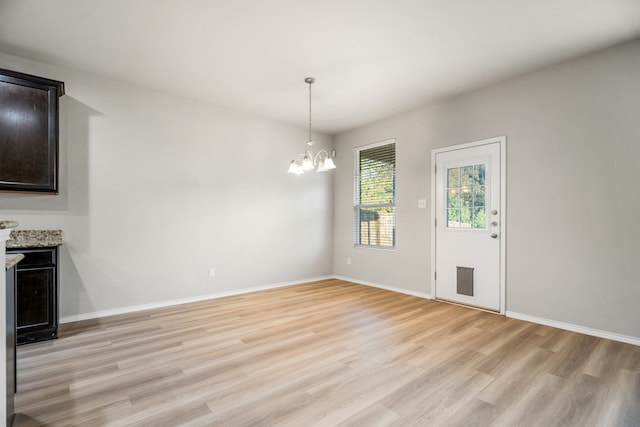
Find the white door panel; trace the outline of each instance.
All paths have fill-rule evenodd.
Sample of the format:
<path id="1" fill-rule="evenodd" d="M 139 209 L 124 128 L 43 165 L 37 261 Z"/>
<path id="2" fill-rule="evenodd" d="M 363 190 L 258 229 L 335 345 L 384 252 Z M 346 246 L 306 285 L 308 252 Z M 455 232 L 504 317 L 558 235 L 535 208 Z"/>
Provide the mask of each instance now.
<path id="1" fill-rule="evenodd" d="M 434 154 L 436 175 L 434 200 L 435 228 L 435 297 L 502 312 L 502 282 L 501 246 L 502 187 L 501 179 L 502 145 L 500 140 L 490 140 L 461 147 L 438 150 Z"/>

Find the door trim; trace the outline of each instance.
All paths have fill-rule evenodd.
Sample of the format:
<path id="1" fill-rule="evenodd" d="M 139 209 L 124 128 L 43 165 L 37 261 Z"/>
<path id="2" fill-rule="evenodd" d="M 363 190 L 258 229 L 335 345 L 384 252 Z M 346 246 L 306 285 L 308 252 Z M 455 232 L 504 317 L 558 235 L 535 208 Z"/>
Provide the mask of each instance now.
<path id="1" fill-rule="evenodd" d="M 436 259 L 436 155 L 440 153 L 454 151 L 496 143 L 500 143 L 500 203 L 501 207 L 500 224 L 500 239 L 499 243 L 500 257 L 500 306 L 499 310 L 500 314 L 505 315 L 506 311 L 506 240 L 507 236 L 506 231 L 507 214 L 506 193 L 506 136 L 500 136 L 482 140 L 431 150 L 431 222 L 430 226 L 431 234 L 431 293 L 434 299 L 437 295 L 436 288 L 436 276 L 435 278 Z"/>

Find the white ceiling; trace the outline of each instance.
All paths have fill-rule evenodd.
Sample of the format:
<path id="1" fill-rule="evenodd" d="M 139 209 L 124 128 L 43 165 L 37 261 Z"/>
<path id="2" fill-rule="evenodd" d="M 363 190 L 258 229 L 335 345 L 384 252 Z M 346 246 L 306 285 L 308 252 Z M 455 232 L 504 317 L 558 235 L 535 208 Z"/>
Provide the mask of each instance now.
<path id="1" fill-rule="evenodd" d="M 304 78 L 313 75 L 313 116 L 314 130 L 336 133 L 403 112 L 439 99 L 639 36 L 640 32 L 640 0 L 77 0 L 0 0 L 0 52 L 66 67 L 270 117 L 293 125 L 306 126 L 308 93 Z"/>

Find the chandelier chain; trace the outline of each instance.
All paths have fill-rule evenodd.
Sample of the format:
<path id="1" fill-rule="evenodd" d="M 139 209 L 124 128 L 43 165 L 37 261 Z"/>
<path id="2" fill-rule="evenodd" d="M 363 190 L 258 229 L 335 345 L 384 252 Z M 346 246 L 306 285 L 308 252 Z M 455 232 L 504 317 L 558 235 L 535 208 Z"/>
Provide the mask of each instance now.
<path id="1" fill-rule="evenodd" d="M 309 85 L 309 141 L 312 141 L 312 136 L 311 132 L 312 126 L 312 85 L 313 81 L 308 81 Z"/>

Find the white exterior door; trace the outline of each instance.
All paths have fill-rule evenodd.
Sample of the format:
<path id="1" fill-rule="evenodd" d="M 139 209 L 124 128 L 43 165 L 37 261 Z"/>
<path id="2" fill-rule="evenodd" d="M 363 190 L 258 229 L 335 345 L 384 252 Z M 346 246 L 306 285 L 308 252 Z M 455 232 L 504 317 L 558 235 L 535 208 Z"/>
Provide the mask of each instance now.
<path id="1" fill-rule="evenodd" d="M 432 201 L 435 231 L 432 246 L 434 272 L 433 279 L 435 298 L 483 308 L 504 313 L 504 235 L 505 231 L 504 170 L 504 152 L 505 138 L 501 137 L 432 151 L 435 176 Z"/>

